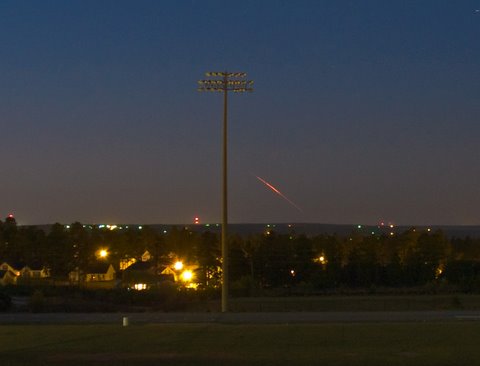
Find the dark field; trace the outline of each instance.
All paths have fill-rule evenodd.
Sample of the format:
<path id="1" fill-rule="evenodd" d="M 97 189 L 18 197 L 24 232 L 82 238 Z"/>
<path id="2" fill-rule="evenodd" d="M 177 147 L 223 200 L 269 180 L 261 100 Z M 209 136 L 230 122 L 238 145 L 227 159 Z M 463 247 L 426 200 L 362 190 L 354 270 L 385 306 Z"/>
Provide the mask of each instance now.
<path id="1" fill-rule="evenodd" d="M 213 365 L 374 365 L 413 365 L 480 365 L 480 295 L 451 294 L 447 295 L 336 296 L 232 299 L 231 306 L 236 311 L 225 316 L 215 312 L 180 313 L 94 314 L 55 314 L 3 313 L 0 319 L 0 366 L 35 365 L 190 365 L 194 366 Z M 130 316 L 130 326 L 122 327 L 122 316 Z"/>
<path id="2" fill-rule="evenodd" d="M 300 324 L 290 325 L 174 324 L 136 325 L 125 327 L 118 325 L 10 325 L 0 327 L 0 354 L 3 366 L 32 365 L 200 365 L 370 365 L 404 366 L 409 365 L 480 365 L 480 322 L 458 322 L 379 323 L 359 324 Z"/>
<path id="3" fill-rule="evenodd" d="M 329 311 L 425 311 L 457 310 L 459 309 L 468 310 L 480 310 L 480 295 L 476 294 L 468 294 L 412 295 L 396 294 L 394 295 L 349 295 L 341 296 L 337 295 L 329 296 L 309 296 L 301 297 L 297 296 L 287 297 L 257 297 L 232 299 L 230 303 L 232 311 L 239 312 L 261 312 L 306 311 L 320 312 Z M 209 306 L 216 310 L 220 308 L 220 303 L 213 303 Z"/>

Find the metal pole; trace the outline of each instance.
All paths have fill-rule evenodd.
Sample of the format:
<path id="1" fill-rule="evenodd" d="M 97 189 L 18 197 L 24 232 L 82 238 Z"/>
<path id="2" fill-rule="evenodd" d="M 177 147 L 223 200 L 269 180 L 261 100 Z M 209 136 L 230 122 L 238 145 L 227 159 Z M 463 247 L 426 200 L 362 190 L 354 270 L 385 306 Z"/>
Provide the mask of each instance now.
<path id="1" fill-rule="evenodd" d="M 229 253 L 227 233 L 228 219 L 228 201 L 227 182 L 228 178 L 227 163 L 227 142 L 228 138 L 227 127 L 228 98 L 227 95 L 229 90 L 237 93 L 242 92 L 249 92 L 253 91 L 253 80 L 244 80 L 246 73 L 242 72 L 226 72 L 207 72 L 205 75 L 211 79 L 198 80 L 199 86 L 198 91 L 224 92 L 223 141 L 223 148 L 222 152 L 223 158 L 222 165 L 223 169 L 222 208 L 222 231 L 221 235 L 222 259 L 222 284 L 221 307 L 221 312 L 227 312 L 228 310 Z"/>
<path id="2" fill-rule="evenodd" d="M 223 312 L 228 312 L 228 242 L 227 236 L 228 214 L 228 191 L 227 189 L 228 185 L 227 142 L 228 138 L 227 127 L 227 96 L 228 92 L 227 87 L 227 73 L 225 73 L 224 82 L 225 87 L 224 92 L 223 140 L 223 183 L 222 206 L 222 287 L 221 310 Z"/>

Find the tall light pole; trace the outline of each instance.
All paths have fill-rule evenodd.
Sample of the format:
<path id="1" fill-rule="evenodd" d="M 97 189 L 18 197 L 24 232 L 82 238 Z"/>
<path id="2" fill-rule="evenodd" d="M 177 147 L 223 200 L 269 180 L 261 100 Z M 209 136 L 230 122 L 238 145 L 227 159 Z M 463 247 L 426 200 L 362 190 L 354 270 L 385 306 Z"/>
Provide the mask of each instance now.
<path id="1" fill-rule="evenodd" d="M 247 74 L 243 72 L 228 72 L 207 72 L 206 75 L 209 79 L 197 81 L 199 84 L 198 91 L 224 92 L 223 129 L 222 170 L 223 170 L 222 179 L 222 232 L 221 236 L 222 246 L 222 287 L 221 312 L 228 312 L 228 284 L 229 280 L 228 261 L 228 245 L 227 236 L 228 214 L 228 195 L 227 152 L 227 130 L 228 92 L 233 92 L 237 93 L 253 91 L 253 80 L 245 80 Z"/>

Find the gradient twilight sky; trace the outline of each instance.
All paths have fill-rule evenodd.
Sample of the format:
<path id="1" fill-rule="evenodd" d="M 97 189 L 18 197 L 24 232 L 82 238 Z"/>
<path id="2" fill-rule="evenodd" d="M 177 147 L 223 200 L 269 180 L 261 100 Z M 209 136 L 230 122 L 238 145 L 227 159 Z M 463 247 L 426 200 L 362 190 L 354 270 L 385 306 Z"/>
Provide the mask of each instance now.
<path id="1" fill-rule="evenodd" d="M 384 220 L 400 224 L 480 224 L 480 0 L 279 1 L 190 1 L 4 0 L 0 2 L 0 109 L 1 113 L 0 156 L 1 216 L 14 212 L 20 224 L 69 223 L 77 220 L 86 223 L 190 223 L 197 214 L 203 223 L 221 221 L 221 141 L 222 95 L 196 92 L 197 82 L 208 71 L 245 71 L 255 82 L 255 93 L 231 95 L 229 107 L 230 221 L 240 223 L 268 222 L 375 223 Z M 264 186 L 255 175 L 273 184 L 302 209 L 303 213 Z"/>

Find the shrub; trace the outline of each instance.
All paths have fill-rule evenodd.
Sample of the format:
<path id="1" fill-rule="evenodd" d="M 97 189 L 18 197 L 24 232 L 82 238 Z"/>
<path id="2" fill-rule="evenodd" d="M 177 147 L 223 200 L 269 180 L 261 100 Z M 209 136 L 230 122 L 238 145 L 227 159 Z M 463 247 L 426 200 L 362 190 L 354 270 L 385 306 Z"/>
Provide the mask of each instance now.
<path id="1" fill-rule="evenodd" d="M 462 309 L 463 307 L 463 305 L 459 297 L 457 296 L 453 296 L 451 300 L 451 307 L 454 309 Z"/>
<path id="2" fill-rule="evenodd" d="M 3 312 L 9 310 L 12 304 L 12 302 L 11 298 L 8 294 L 1 292 L 0 293 L 0 311 Z"/>
<path id="3" fill-rule="evenodd" d="M 30 298 L 29 303 L 29 308 L 31 312 L 37 313 L 43 311 L 45 303 L 45 299 L 42 291 L 36 289 Z"/>
<path id="4" fill-rule="evenodd" d="M 233 296 L 241 297 L 250 296 L 254 295 L 257 288 L 257 285 L 253 277 L 249 276 L 244 276 L 239 279 L 231 284 L 231 292 Z"/>

